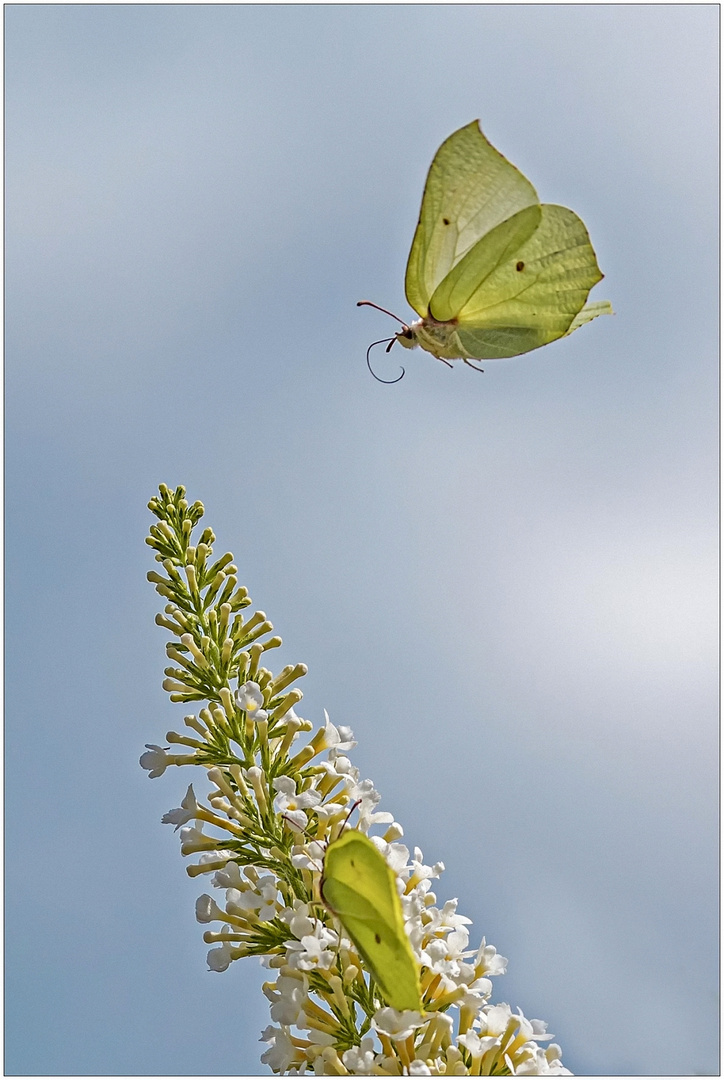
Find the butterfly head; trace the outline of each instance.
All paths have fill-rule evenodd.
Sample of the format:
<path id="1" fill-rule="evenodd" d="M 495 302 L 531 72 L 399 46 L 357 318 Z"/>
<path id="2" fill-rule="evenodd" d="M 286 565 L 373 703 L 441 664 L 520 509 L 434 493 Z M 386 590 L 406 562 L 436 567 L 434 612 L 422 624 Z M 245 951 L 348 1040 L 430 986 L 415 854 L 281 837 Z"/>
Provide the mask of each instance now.
<path id="1" fill-rule="evenodd" d="M 408 326 L 403 324 L 402 330 L 395 335 L 393 342 L 398 342 L 404 347 L 410 349 L 415 348 L 419 344 L 417 336 L 417 328 L 422 325 L 422 319 Z"/>

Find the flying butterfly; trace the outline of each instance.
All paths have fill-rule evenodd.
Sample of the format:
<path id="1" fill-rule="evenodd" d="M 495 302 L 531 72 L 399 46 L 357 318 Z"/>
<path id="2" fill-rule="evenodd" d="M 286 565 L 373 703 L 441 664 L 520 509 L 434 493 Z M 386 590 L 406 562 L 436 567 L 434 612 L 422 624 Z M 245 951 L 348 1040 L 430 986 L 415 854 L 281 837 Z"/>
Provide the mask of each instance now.
<path id="1" fill-rule="evenodd" d="M 534 187 L 484 136 L 477 120 L 454 132 L 438 149 L 427 176 L 419 218 L 406 268 L 405 291 L 409 304 L 421 318 L 410 325 L 368 300 L 357 304 L 375 307 L 401 322 L 402 330 L 386 341 L 388 351 L 396 341 L 408 349 L 418 345 L 446 364 L 458 358 L 478 370 L 483 370 L 470 361 L 505 358 L 523 354 L 569 334 L 599 315 L 613 313 L 610 301 L 586 302 L 591 289 L 602 277 L 585 225 L 573 211 L 558 205 L 540 203 Z"/>

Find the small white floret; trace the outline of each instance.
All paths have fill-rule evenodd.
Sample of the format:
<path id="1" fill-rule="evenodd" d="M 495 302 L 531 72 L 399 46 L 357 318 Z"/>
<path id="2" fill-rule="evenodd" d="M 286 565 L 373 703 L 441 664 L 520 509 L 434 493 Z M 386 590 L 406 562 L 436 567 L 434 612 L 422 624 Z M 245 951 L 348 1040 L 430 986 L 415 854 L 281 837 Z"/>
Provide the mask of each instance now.
<path id="1" fill-rule="evenodd" d="M 197 810 L 197 802 L 193 790 L 193 786 L 189 785 L 185 796 L 181 803 L 181 807 L 170 811 L 162 817 L 162 823 L 169 823 L 175 825 L 175 831 L 192 819 L 195 818 Z"/>
<path id="2" fill-rule="evenodd" d="M 361 1044 L 345 1051 L 342 1055 L 342 1061 L 349 1072 L 356 1075 L 371 1075 L 376 1056 L 373 1038 L 368 1036 L 362 1039 Z"/>
<path id="3" fill-rule="evenodd" d="M 237 706 L 249 716 L 254 717 L 257 712 L 262 709 L 264 703 L 262 693 L 259 684 L 253 681 L 247 681 L 238 688 L 235 697 Z"/>
<path id="4" fill-rule="evenodd" d="M 139 762 L 143 769 L 149 770 L 149 778 L 154 778 L 162 775 L 171 761 L 166 752 L 168 750 L 154 744 L 145 744 L 147 748 L 147 752 L 141 755 Z"/>
<path id="5" fill-rule="evenodd" d="M 405 1010 L 400 1011 L 390 1007 L 383 1007 L 374 1014 L 371 1021 L 372 1027 L 379 1032 L 396 1041 L 407 1039 L 423 1022 L 421 1014 L 417 1011 Z"/>
<path id="6" fill-rule="evenodd" d="M 270 1048 L 261 1055 L 261 1061 L 277 1073 L 288 1073 L 290 1067 L 296 1059 L 296 1051 L 291 1038 L 286 1031 L 269 1025 L 262 1034 L 260 1041 L 270 1043 Z"/>

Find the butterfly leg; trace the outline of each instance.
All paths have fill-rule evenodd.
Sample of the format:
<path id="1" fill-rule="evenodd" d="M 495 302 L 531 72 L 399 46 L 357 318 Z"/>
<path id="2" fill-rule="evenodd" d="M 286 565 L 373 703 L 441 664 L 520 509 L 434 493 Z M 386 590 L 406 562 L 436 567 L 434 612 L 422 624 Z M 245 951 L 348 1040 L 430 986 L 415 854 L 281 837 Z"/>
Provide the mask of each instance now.
<path id="1" fill-rule="evenodd" d="M 475 364 L 471 363 L 468 359 L 464 358 L 464 363 L 465 363 L 473 369 L 481 373 L 484 373 L 484 369 L 477 367 Z"/>
<path id="2" fill-rule="evenodd" d="M 453 364 L 449 362 L 449 361 L 441 357 L 437 356 L 436 357 L 437 359 L 444 363 L 449 367 L 452 368 Z"/>

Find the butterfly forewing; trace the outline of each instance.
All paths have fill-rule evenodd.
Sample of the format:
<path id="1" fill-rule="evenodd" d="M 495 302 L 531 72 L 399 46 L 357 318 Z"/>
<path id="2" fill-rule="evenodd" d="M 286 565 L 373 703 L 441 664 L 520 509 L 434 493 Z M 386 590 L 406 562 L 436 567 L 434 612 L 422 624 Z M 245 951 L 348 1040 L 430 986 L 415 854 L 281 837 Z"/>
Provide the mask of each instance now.
<path id="1" fill-rule="evenodd" d="M 532 184 L 490 144 L 480 130 L 478 122 L 474 121 L 449 137 L 438 150 L 428 173 L 419 219 L 408 261 L 405 286 L 408 303 L 423 317 L 427 314 L 431 297 L 442 280 L 479 240 L 501 223 L 527 207 L 538 203 L 538 196 Z"/>

